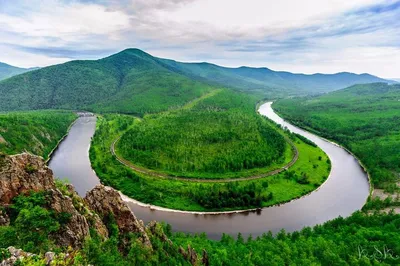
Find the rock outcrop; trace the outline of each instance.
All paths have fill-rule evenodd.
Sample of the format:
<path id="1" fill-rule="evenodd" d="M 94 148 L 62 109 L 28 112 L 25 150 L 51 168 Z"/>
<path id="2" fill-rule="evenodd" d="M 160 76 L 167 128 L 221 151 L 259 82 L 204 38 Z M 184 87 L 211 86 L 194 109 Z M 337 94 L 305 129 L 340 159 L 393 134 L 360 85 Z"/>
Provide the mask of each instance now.
<path id="1" fill-rule="evenodd" d="M 53 176 L 52 170 L 48 168 L 42 158 L 25 153 L 13 156 L 0 155 L 0 205 L 3 205 L 11 203 L 12 199 L 17 196 L 31 191 L 39 191 L 53 189 L 55 188 L 55 184 Z"/>
<path id="2" fill-rule="evenodd" d="M 10 256 L 2 261 L 0 261 L 0 266 L 8 266 L 21 265 L 21 263 L 27 262 L 28 259 L 30 263 L 36 265 L 74 265 L 74 259 L 73 254 L 66 253 L 61 253 L 57 254 L 53 252 L 47 252 L 43 255 L 38 255 L 24 251 L 11 246 L 7 248 Z"/>
<path id="3" fill-rule="evenodd" d="M 163 242 L 167 242 L 171 245 L 173 244 L 172 242 L 167 236 L 164 232 L 161 225 L 155 221 L 151 221 L 146 227 L 146 228 L 152 235 L 157 237 L 158 238 Z"/>
<path id="4" fill-rule="evenodd" d="M 152 246 L 149 238 L 142 223 L 135 216 L 128 206 L 122 199 L 118 191 L 117 191 L 112 188 L 101 185 L 98 185 L 86 194 L 85 201 L 90 209 L 94 211 L 102 217 L 103 221 L 105 224 L 112 214 L 118 227 L 121 233 L 128 233 L 130 232 L 137 233 L 140 235 L 139 239 L 144 245 L 151 248 Z"/>
<path id="5" fill-rule="evenodd" d="M 13 198 L 19 195 L 28 193 L 31 191 L 48 191 L 47 200 L 48 208 L 58 213 L 68 213 L 70 216 L 68 223 L 63 226 L 57 232 L 50 236 L 61 246 L 67 247 L 70 246 L 75 248 L 80 247 L 85 239 L 90 236 L 89 227 L 93 226 L 100 236 L 107 237 L 108 233 L 106 227 L 102 222 L 99 217 L 84 206 L 84 202 L 76 193 L 71 185 L 65 186 L 69 195 L 64 195 L 56 186 L 53 175 L 52 170 L 48 168 L 42 158 L 25 153 L 20 155 L 10 156 L 1 155 L 0 160 L 0 206 L 6 207 L 12 202 Z M 10 221 L 5 211 L 0 211 L 0 225 L 8 225 Z M 75 199 L 77 207 L 74 205 L 73 198 Z"/>
<path id="6" fill-rule="evenodd" d="M 28 154 L 21 154 L 13 156 L 0 155 L 0 226 L 9 225 L 10 221 L 9 216 L 11 212 L 10 206 L 13 202 L 13 198 L 23 194 L 27 194 L 33 191 L 46 191 L 46 201 L 42 207 L 58 213 L 68 214 L 68 218 L 58 231 L 49 236 L 59 247 L 71 247 L 75 249 L 71 254 L 65 254 L 58 256 L 51 252 L 46 253 L 43 259 L 44 264 L 49 265 L 56 260 L 61 260 L 65 262 L 73 258 L 73 254 L 81 247 L 85 239 L 90 237 L 90 229 L 95 229 L 99 235 L 106 239 L 109 233 L 105 224 L 113 220 L 118 227 L 120 234 L 120 252 L 129 250 L 132 239 L 125 234 L 134 233 L 139 237 L 134 241 L 138 241 L 149 250 L 153 249 L 150 237 L 157 238 L 173 247 L 173 243 L 164 232 L 162 226 L 153 220 L 146 228 L 142 221 L 138 220 L 127 204 L 123 201 L 119 192 L 112 188 L 100 185 L 89 191 L 84 199 L 79 196 L 72 185 L 62 185 L 55 182 L 52 171 L 46 165 L 42 158 Z M 207 253 L 203 250 L 203 255 L 201 259 L 194 249 L 188 246 L 186 250 L 180 247 L 179 252 L 193 265 L 203 264 L 209 265 Z M 19 262 L 34 255 L 11 247 L 8 249 L 12 257 L 0 262 L 0 266 L 13 265 Z"/>
<path id="7" fill-rule="evenodd" d="M 0 209 L 0 226 L 5 226 L 9 225 L 10 221 L 10 220 L 6 212 Z"/>
<path id="8" fill-rule="evenodd" d="M 183 257 L 189 261 L 192 265 L 196 265 L 197 263 L 198 256 L 195 250 L 189 245 L 188 244 L 187 251 L 181 247 L 179 249 L 179 253 L 183 255 Z"/>
<path id="9" fill-rule="evenodd" d="M 52 237 L 59 245 L 66 247 L 70 246 L 75 247 L 79 247 L 83 242 L 86 237 L 90 236 L 89 228 L 89 224 L 87 220 L 84 215 L 80 214 L 75 208 L 70 197 L 64 195 L 58 190 L 50 190 L 49 197 L 50 208 L 58 213 L 66 213 L 70 214 L 70 218 L 67 224 L 62 227 L 59 231 L 55 233 Z"/>
<path id="10" fill-rule="evenodd" d="M 13 247 L 12 247 L 7 248 L 8 253 L 9 251 L 10 257 L 0 262 L 0 266 L 12 266 L 16 264 L 17 264 L 18 261 L 21 261 L 27 258 L 34 256 L 34 254 L 26 252 L 20 249 L 17 249 Z"/>

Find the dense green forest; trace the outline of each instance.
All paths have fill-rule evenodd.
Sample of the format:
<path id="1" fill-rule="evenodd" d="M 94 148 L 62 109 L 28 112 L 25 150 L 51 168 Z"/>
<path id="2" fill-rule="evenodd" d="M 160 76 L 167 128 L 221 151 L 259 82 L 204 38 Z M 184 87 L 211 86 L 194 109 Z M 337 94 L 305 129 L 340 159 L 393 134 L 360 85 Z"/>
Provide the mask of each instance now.
<path id="1" fill-rule="evenodd" d="M 195 102 L 190 102 L 181 109 L 158 115 L 145 116 L 143 120 L 134 124 L 122 137 L 118 142 L 117 151 L 119 155 L 137 165 L 179 176 L 214 178 L 249 175 L 266 170 L 262 169 L 243 173 L 240 171 L 258 168 L 276 169 L 289 162 L 293 156 L 290 152 L 290 148 L 282 135 L 277 132 L 276 126 L 266 120 L 255 113 L 254 108 L 256 101 L 252 98 L 243 94 L 236 93 L 226 90 L 218 90 L 206 95 Z"/>
<path id="2" fill-rule="evenodd" d="M 331 91 L 348 85 L 382 80 L 374 76 L 343 73 L 332 75 L 299 75 L 286 72 L 277 72 L 264 68 L 225 68 L 206 63 L 188 64 L 157 58 L 136 49 L 130 49 L 97 61 L 74 61 L 30 72 L 0 81 L 0 111 L 21 110 L 17 112 L 0 113 L 0 152 L 10 154 L 28 151 L 46 158 L 76 117 L 71 111 L 26 111 L 34 109 L 84 109 L 100 113 L 89 153 L 92 166 L 102 182 L 141 202 L 174 209 L 193 211 L 223 211 L 265 207 L 290 201 L 313 191 L 327 179 L 330 171 L 330 160 L 315 144 L 300 136 L 286 131 L 268 120 L 257 115 L 254 108 L 258 99 Z M 199 252 L 205 249 L 212 265 L 400 265 L 400 216 L 392 213 L 385 215 L 371 211 L 399 204 L 389 198 L 369 201 L 363 211 L 344 219 L 340 217 L 324 224 L 291 233 L 281 232 L 276 235 L 268 232 L 259 237 L 245 239 L 240 235 L 236 238 L 224 235 L 220 241 L 209 240 L 206 235 L 188 235 L 181 233 L 172 233 L 169 224 L 158 228 L 159 232 L 165 232 L 172 242 L 164 241 L 150 233 L 153 251 L 138 244 L 138 234 L 122 235 L 111 216 L 107 225 L 110 232 L 109 240 L 103 240 L 93 230 L 83 246 L 74 252 L 74 265 L 189 265 L 189 261 L 178 252 L 179 246 L 192 246 Z M 292 122 L 340 143 L 355 153 L 366 166 L 371 174 L 374 186 L 397 192 L 400 169 L 400 85 L 375 84 L 357 85 L 340 91 L 312 97 L 278 100 L 273 106 L 281 114 Z M 0 261 L 10 255 L 4 248 L 12 245 L 42 255 L 45 251 L 65 252 L 49 236 L 62 229 L 70 217 L 49 208 L 48 193 L 44 191 L 14 198 L 12 204 L 0 207 L 0 215 L 4 210 L 11 216 L 10 225 L 0 227 Z M 300 155 L 295 164 L 281 173 L 256 179 L 230 182 L 203 182 L 152 176 L 135 171 L 121 164 L 109 150 L 117 139 L 117 154 L 139 166 L 171 175 L 204 178 L 233 178 L 259 175 L 284 166 L 293 158 L 294 153 L 289 144 L 290 139 Z M 26 261 L 26 265 L 42 265 L 44 260 L 34 257 Z M 83 206 L 79 200 L 67 194 L 75 206 Z M 130 246 L 122 250 L 121 246 L 127 238 L 132 240 Z M 58 189 L 66 192 L 65 184 L 57 182 Z"/>
<path id="3" fill-rule="evenodd" d="M 14 154 L 26 151 L 46 158 L 62 137 L 67 133 L 67 129 L 77 116 L 71 112 L 67 111 L 31 111 L 27 112 L 16 112 L 0 113 L 0 152 L 7 154 Z"/>
<path id="4" fill-rule="evenodd" d="M 120 232 L 112 218 L 107 226 L 110 233 L 108 240 L 104 240 L 93 231 L 81 249 L 74 251 L 59 247 L 49 236 L 61 228 L 68 221 L 69 217 L 60 213 L 56 213 L 47 206 L 46 192 L 38 192 L 23 196 L 18 196 L 8 208 L 12 210 L 11 224 L 7 226 L 0 226 L 0 261 L 10 256 L 5 247 L 14 246 L 40 255 L 23 260 L 19 265 L 45 265 L 43 254 L 51 249 L 57 254 L 67 251 L 71 254 L 65 265 L 191 265 L 189 261 L 178 252 L 180 246 L 184 247 L 191 246 L 198 253 L 206 251 L 210 265 L 348 265 L 399 265 L 400 257 L 400 215 L 390 214 L 386 215 L 378 214 L 367 215 L 357 212 L 347 219 L 338 218 L 321 225 L 311 228 L 307 227 L 300 231 L 289 233 L 282 231 L 275 236 L 269 232 L 255 238 L 251 237 L 245 239 L 239 234 L 237 239 L 224 234 L 220 241 L 209 240 L 205 234 L 197 235 L 187 235 L 183 233 L 172 233 L 170 225 L 158 226 L 156 232 L 152 233 L 148 231 L 153 249 L 146 248 L 137 241 L 138 236 L 134 234 L 126 235 Z M 127 236 L 130 241 L 131 245 L 121 250 L 121 245 L 126 245 Z M 164 241 L 159 236 L 165 233 L 171 241 Z M 201 258 L 197 257 L 196 263 L 201 266 Z M 64 259 L 60 259 L 58 263 L 66 263 Z M 62 186 L 59 181 L 57 186 Z"/>
<path id="5" fill-rule="evenodd" d="M 212 84 L 216 84 L 236 89 L 250 93 L 260 93 L 270 98 L 282 97 L 291 94 L 309 94 L 332 91 L 350 86 L 355 84 L 359 84 L 377 82 L 388 82 L 393 83 L 393 81 L 386 80 L 367 74 L 358 75 L 353 73 L 344 72 L 333 74 L 314 74 L 310 75 L 302 74 L 298 74 L 282 71 L 275 71 L 265 67 L 259 68 L 246 67 L 232 68 L 222 67 L 214 64 L 206 63 L 183 63 L 165 59 L 159 59 L 171 69 L 178 71 L 189 77 L 207 82 Z"/>
<path id="6" fill-rule="evenodd" d="M 375 187 L 388 189 L 393 188 L 393 183 L 398 182 L 400 173 L 400 91 L 400 85 L 389 85 L 382 83 L 376 83 L 365 85 L 356 85 L 343 90 L 316 97 L 298 98 L 277 101 L 273 106 L 280 114 L 293 123 L 313 131 L 322 136 L 342 144 L 354 153 L 368 169 Z"/>
<path id="7" fill-rule="evenodd" d="M 377 214 L 367 215 L 357 212 L 347 219 L 338 218 L 321 225 L 311 228 L 307 227 L 300 231 L 289 233 L 282 231 L 275 236 L 267 232 L 261 237 L 244 239 L 240 234 L 237 239 L 224 235 L 220 241 L 213 241 L 208 239 L 205 234 L 196 236 L 177 233 L 171 238 L 176 244 L 183 245 L 189 244 L 196 249 L 207 249 L 211 265 L 321 265 L 400 265 L 400 215 L 391 214 L 387 215 Z"/>
<path id="8" fill-rule="evenodd" d="M 292 134 L 285 133 L 277 127 L 281 134 L 287 134 L 291 138 L 299 152 L 299 157 L 295 164 L 286 171 L 280 174 L 254 180 L 239 181 L 231 183 L 220 182 L 216 183 L 200 182 L 195 182 L 150 176 L 136 172 L 121 164 L 110 152 L 110 146 L 119 136 L 136 123 L 140 123 L 138 118 L 126 115 L 108 114 L 98 118 L 97 126 L 90 150 L 90 157 L 93 168 L 103 183 L 121 191 L 126 195 L 145 203 L 175 209 L 197 211 L 231 210 L 253 208 L 272 205 L 288 201 L 306 194 L 312 191 L 325 181 L 330 171 L 330 164 L 326 155 L 318 148 L 305 143 Z M 244 195 L 238 196 L 242 191 Z M 238 198 L 233 200 L 232 196 Z M 210 201 L 203 200 L 210 199 Z"/>
<path id="9" fill-rule="evenodd" d="M 98 61 L 78 60 L 43 68 L 7 79 L 0 82 L 0 111 L 43 109 L 81 109 L 98 112 L 116 112 L 140 115 L 162 111 L 182 105 L 188 101 L 200 96 L 212 87 L 226 87 L 271 98 L 334 90 L 358 83 L 385 81 L 380 78 L 365 74 L 359 75 L 348 73 L 342 73 L 331 75 L 318 74 L 314 75 L 293 74 L 288 72 L 277 72 L 264 68 L 225 68 L 205 63 L 188 64 L 157 58 L 137 49 L 128 49 Z"/>
<path id="10" fill-rule="evenodd" d="M 17 75 L 30 71 L 37 69 L 35 68 L 22 68 L 16 67 L 0 62 L 0 80 L 1 80 Z"/>
<path id="11" fill-rule="evenodd" d="M 141 115 L 148 112 L 157 112 L 181 105 L 192 99 L 200 96 L 209 90 L 210 86 L 190 79 L 178 73 L 172 72 L 162 66 L 151 56 L 139 50 L 130 49 L 109 57 L 95 61 L 74 61 L 59 65 L 47 67 L 33 72 L 29 72 L 0 82 L 0 110 L 52 109 L 56 108 L 69 109 L 81 109 L 106 112 L 117 112 L 137 114 Z"/>

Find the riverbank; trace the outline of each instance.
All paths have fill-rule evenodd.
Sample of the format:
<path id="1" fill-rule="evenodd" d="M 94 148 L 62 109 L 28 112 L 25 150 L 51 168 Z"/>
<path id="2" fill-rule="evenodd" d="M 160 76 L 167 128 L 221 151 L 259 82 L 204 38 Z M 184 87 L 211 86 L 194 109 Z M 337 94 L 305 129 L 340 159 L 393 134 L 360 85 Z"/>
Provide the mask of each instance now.
<path id="1" fill-rule="evenodd" d="M 162 221 L 171 224 L 175 231 L 191 233 L 207 233 L 210 238 L 217 239 L 224 233 L 234 235 L 241 231 L 244 237 L 251 235 L 257 236 L 269 231 L 278 232 L 283 228 L 288 232 L 301 229 L 305 226 L 312 226 L 335 218 L 339 216 L 346 217 L 350 215 L 355 211 L 361 209 L 368 195 L 369 186 L 364 173 L 355 159 L 344 150 L 333 144 L 312 135 L 311 140 L 322 148 L 331 159 L 332 167 L 330 175 L 319 188 L 298 199 L 276 206 L 264 208 L 260 211 L 255 210 L 244 212 L 233 211 L 217 215 L 198 214 L 169 211 L 160 211 L 152 205 L 141 204 L 134 200 L 128 200 L 129 207 L 135 212 L 137 217 L 145 222 L 153 220 Z M 95 130 L 93 121 L 90 126 L 80 122 L 75 124 L 69 137 L 64 140 L 62 148 L 56 151 L 52 169 L 57 173 L 70 177 L 71 182 L 83 196 L 86 191 L 99 182 L 91 167 L 90 162 L 87 157 L 87 150 Z M 265 114 L 275 122 L 280 123 L 272 114 L 273 110 L 266 105 L 262 107 L 261 113 Z M 110 156 L 106 163 L 119 165 L 118 169 L 123 169 L 117 161 Z M 116 172 L 126 177 L 121 182 L 131 178 L 126 176 L 127 172 L 122 173 Z M 163 187 L 159 192 L 164 192 L 169 187 Z M 291 130 L 292 126 L 283 124 Z M 109 151 L 110 142 L 105 150 Z M 99 121 L 98 127 L 105 121 Z M 96 134 L 101 133 L 99 127 Z M 300 130 L 292 129 L 301 134 Z"/>

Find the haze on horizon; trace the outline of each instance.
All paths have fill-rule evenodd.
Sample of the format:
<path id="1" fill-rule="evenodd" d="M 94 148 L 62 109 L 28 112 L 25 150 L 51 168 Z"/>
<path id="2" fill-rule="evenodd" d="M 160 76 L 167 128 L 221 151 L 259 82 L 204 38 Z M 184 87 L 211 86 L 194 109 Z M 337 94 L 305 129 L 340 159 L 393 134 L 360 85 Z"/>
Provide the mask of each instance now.
<path id="1" fill-rule="evenodd" d="M 303 0 L 299 1 L 277 0 L 115 0 L 18 0 L 12 1 L 0 0 L 0 61 L 16 66 L 23 67 L 46 66 L 76 59 L 98 59 L 127 48 L 138 48 L 159 57 L 169 58 L 180 61 L 193 62 L 205 61 L 225 66 L 244 66 L 263 67 L 300 73 L 333 73 L 345 71 L 359 73 L 368 73 L 387 78 L 400 78 L 400 0 L 354 0 L 350 1 L 336 0 Z"/>

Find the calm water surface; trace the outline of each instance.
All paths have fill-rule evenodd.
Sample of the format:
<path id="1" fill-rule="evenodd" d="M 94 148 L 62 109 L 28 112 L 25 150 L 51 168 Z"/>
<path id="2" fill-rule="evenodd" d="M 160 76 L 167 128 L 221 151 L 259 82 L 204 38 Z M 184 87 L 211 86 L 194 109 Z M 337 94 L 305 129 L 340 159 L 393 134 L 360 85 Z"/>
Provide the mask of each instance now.
<path id="1" fill-rule="evenodd" d="M 295 132 L 304 136 L 316 143 L 329 157 L 332 163 L 332 169 L 328 181 L 318 190 L 303 198 L 278 206 L 265 208 L 258 212 L 212 215 L 187 214 L 167 212 L 152 210 L 147 207 L 142 207 L 132 203 L 128 203 L 138 218 L 148 222 L 152 220 L 163 221 L 170 223 L 175 231 L 192 232 L 192 233 L 205 232 L 212 238 L 218 238 L 224 233 L 235 235 L 240 232 L 245 236 L 251 235 L 256 236 L 268 231 L 277 232 L 283 228 L 287 231 L 299 230 L 306 226 L 311 226 L 322 223 L 340 216 L 345 217 L 350 215 L 355 211 L 361 209 L 369 194 L 369 185 L 366 173 L 362 169 L 357 160 L 350 154 L 343 149 L 312 134 L 289 124 L 279 117 L 273 110 L 270 102 L 260 106 L 259 113 Z M 53 170 L 56 176 L 60 178 L 68 178 L 81 196 L 100 182 L 91 168 L 88 154 L 91 138 L 94 134 L 96 117 L 81 117 L 71 129 L 70 133 L 55 152 L 49 165 Z"/>

